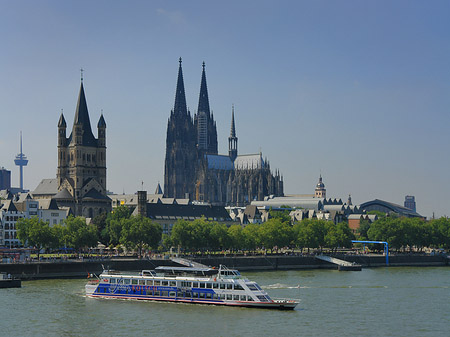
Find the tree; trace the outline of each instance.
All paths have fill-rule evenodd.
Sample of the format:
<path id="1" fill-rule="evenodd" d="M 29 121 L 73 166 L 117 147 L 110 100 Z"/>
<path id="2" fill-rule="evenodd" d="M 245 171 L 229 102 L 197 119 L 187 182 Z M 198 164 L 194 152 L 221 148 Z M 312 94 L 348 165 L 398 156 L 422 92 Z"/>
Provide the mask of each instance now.
<path id="1" fill-rule="evenodd" d="M 214 223 L 212 227 L 210 232 L 211 240 L 212 245 L 210 246 L 214 249 L 224 249 L 229 248 L 231 241 L 228 231 L 228 227 L 224 224 Z"/>
<path id="2" fill-rule="evenodd" d="M 285 210 L 276 210 L 276 211 L 271 208 L 269 211 L 269 217 L 272 218 L 276 219 L 280 219 L 280 221 L 284 223 L 289 224 L 291 223 L 290 211 L 290 207 L 286 205 L 282 205 L 284 206 L 279 207 L 283 209 L 286 208 Z"/>
<path id="3" fill-rule="evenodd" d="M 292 239 L 292 228 L 286 223 L 282 222 L 280 218 L 272 218 L 267 221 L 261 225 L 260 230 L 261 241 L 263 245 L 267 248 L 273 249 L 275 246 L 277 251 L 281 247 L 287 246 L 291 243 Z"/>
<path id="4" fill-rule="evenodd" d="M 298 223 L 294 227 L 294 241 L 299 247 L 304 248 L 308 248 L 308 253 L 310 248 L 320 248 L 324 246 L 325 242 L 326 227 L 327 221 L 323 220 L 311 219 L 305 219 Z"/>
<path id="5" fill-rule="evenodd" d="M 36 216 L 30 219 L 22 218 L 17 222 L 18 233 L 18 237 L 21 242 L 25 245 L 33 246 L 37 249 L 38 253 L 38 260 L 40 255 L 40 250 L 43 248 L 49 248 L 54 240 L 53 234 L 48 223 L 38 219 Z"/>
<path id="6" fill-rule="evenodd" d="M 245 237 L 243 229 L 241 225 L 236 224 L 231 226 L 228 229 L 228 235 L 230 239 L 230 248 L 234 249 L 239 250 L 244 248 L 246 243 Z"/>
<path id="7" fill-rule="evenodd" d="M 147 217 L 137 216 L 133 216 L 123 222 L 124 225 L 122 229 L 120 242 L 126 246 L 126 247 L 137 248 L 139 257 L 143 256 L 142 255 L 142 250 L 146 244 L 147 245 L 153 248 L 157 248 L 162 236 L 162 229 L 160 225 L 153 222 Z"/>
<path id="8" fill-rule="evenodd" d="M 351 248 L 352 244 L 351 240 L 355 238 L 349 227 L 347 223 L 343 222 L 336 224 L 332 222 L 328 222 L 326 225 L 326 233 L 324 238 L 325 242 L 325 246 L 329 248 L 335 249 L 339 247 L 344 247 Z"/>
<path id="9" fill-rule="evenodd" d="M 75 250 L 80 251 L 84 248 L 97 246 L 98 239 L 96 226 L 92 225 L 87 225 L 85 218 L 69 216 L 65 221 L 66 228 L 65 233 L 65 241 L 68 247 L 74 248 Z"/>
<path id="10" fill-rule="evenodd" d="M 247 226 L 243 228 L 242 232 L 244 237 L 244 245 L 247 249 L 255 251 L 258 246 L 260 246 L 261 242 L 260 233 L 260 225 L 254 224 L 248 224 Z"/>

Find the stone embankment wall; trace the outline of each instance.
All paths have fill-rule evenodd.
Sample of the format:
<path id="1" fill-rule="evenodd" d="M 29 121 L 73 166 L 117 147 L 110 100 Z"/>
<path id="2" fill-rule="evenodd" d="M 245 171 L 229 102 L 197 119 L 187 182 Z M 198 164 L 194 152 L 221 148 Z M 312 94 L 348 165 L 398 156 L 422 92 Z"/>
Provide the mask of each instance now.
<path id="1" fill-rule="evenodd" d="M 47 262 L 19 264 L 0 264 L 0 272 L 5 272 L 17 277 L 24 279 L 73 278 L 85 278 L 91 273 L 100 274 L 104 268 L 125 271 L 138 271 L 146 269 L 153 269 L 158 266 L 173 266 L 178 265 L 167 259 L 144 260 L 130 259 L 111 259 L 113 260 L 87 261 Z M 220 264 L 243 271 L 260 270 L 283 270 L 306 269 L 338 269 L 335 265 L 317 259 L 312 256 L 251 256 L 249 257 L 217 257 L 195 258 L 194 261 L 210 266 L 218 267 Z M 449 259 L 443 256 L 413 255 L 389 256 L 389 266 L 441 266 L 448 265 Z M 340 259 L 360 264 L 364 267 L 376 267 L 385 266 L 385 256 L 379 256 L 335 255 Z"/>

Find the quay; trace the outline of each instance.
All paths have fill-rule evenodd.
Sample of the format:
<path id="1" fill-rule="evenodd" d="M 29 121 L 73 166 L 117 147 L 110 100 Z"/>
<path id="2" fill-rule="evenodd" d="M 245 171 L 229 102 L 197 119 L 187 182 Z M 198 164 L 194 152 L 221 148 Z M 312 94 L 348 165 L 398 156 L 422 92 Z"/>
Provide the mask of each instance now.
<path id="1" fill-rule="evenodd" d="M 49 262 L 37 262 L 0 264 L 0 271 L 11 275 L 22 280 L 37 279 L 66 278 L 84 278 L 91 274 L 100 274 L 105 268 L 123 271 L 136 271 L 155 268 L 159 266 L 176 266 L 176 263 L 167 258 L 153 259 L 121 258 L 108 259 L 63 261 Z M 316 258 L 314 255 L 303 256 L 295 255 L 239 256 L 216 256 L 212 255 L 205 257 L 186 257 L 191 261 L 205 265 L 217 267 L 222 264 L 228 267 L 242 271 L 281 270 L 320 269 L 336 269 L 336 265 Z M 449 259 L 443 255 L 394 255 L 390 256 L 389 267 L 408 266 L 424 267 L 429 266 L 444 266 L 449 265 Z M 381 255 L 334 255 L 331 257 L 352 263 L 359 264 L 362 268 L 373 267 L 382 267 L 386 266 L 385 256 Z"/>
<path id="2" fill-rule="evenodd" d="M 331 263 L 336 265 L 339 271 L 359 271 L 363 270 L 361 264 L 357 264 L 356 262 L 351 262 L 343 260 L 329 256 L 323 255 L 316 255 L 315 258 L 324 261 Z"/>

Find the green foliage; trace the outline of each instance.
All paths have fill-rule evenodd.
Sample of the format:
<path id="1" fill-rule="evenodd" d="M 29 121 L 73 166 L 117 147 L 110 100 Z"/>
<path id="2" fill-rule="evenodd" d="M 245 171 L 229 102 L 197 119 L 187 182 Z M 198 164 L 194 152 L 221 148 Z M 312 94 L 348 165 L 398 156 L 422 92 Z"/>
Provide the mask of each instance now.
<path id="1" fill-rule="evenodd" d="M 230 248 L 237 249 L 244 249 L 246 246 L 246 242 L 244 233 L 243 229 L 241 225 L 235 224 L 237 225 L 233 225 L 228 228 L 228 235 L 230 239 Z"/>
<path id="2" fill-rule="evenodd" d="M 320 248 L 324 246 L 325 242 L 325 238 L 327 222 L 324 220 L 306 219 L 295 224 L 293 229 L 294 231 L 294 241 L 299 247 L 304 248 Z"/>
<path id="3" fill-rule="evenodd" d="M 379 219 L 384 218 L 386 217 L 386 213 L 381 211 L 373 210 L 368 212 L 367 213 L 367 214 L 376 215 Z"/>
<path id="4" fill-rule="evenodd" d="M 162 230 L 160 225 L 153 222 L 147 217 L 137 216 L 133 216 L 127 219 L 122 219 L 123 226 L 121 232 L 120 243 L 124 244 L 128 248 L 137 248 L 139 256 L 143 255 L 142 254 L 142 249 L 146 246 L 157 248 L 162 236 Z"/>
<path id="5" fill-rule="evenodd" d="M 17 231 L 19 240 L 24 244 L 35 247 L 38 251 L 38 259 L 41 248 L 50 248 L 55 240 L 54 234 L 50 227 L 48 223 L 38 219 L 36 216 L 30 219 L 22 218 L 17 222 Z"/>
<path id="6" fill-rule="evenodd" d="M 98 239 L 96 226 L 92 225 L 87 225 L 85 218 L 80 217 L 76 217 L 70 216 L 65 221 L 64 241 L 67 247 L 73 248 L 79 251 L 84 248 L 88 248 L 97 246 Z"/>
<path id="7" fill-rule="evenodd" d="M 289 246 L 293 238 L 293 234 L 292 227 L 283 221 L 279 218 L 273 218 L 261 224 L 259 231 L 261 243 L 268 249 L 272 249 L 276 247 L 277 252 L 279 248 Z"/>
<path id="8" fill-rule="evenodd" d="M 254 224 L 250 224 L 243 228 L 242 233 L 244 237 L 244 247 L 250 250 L 254 250 L 261 245 L 261 241 L 260 230 L 259 232 L 260 225 Z"/>
<path id="9" fill-rule="evenodd" d="M 291 223 L 290 210 L 288 209 L 281 211 L 278 210 L 276 211 L 271 208 L 269 211 L 269 218 L 279 219 L 280 221 L 284 223 L 289 224 Z M 279 208 L 289 208 L 289 206 L 282 206 Z"/>

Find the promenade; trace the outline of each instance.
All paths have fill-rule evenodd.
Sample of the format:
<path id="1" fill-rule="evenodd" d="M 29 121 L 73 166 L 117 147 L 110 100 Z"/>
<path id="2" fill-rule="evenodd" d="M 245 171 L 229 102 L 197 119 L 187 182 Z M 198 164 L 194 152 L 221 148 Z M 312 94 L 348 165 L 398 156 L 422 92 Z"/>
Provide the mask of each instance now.
<path id="1" fill-rule="evenodd" d="M 139 259 L 131 257 L 122 257 L 120 258 L 86 259 L 62 260 L 64 261 L 51 260 L 47 262 L 5 263 L 0 264 L 0 272 L 5 272 L 22 279 L 77 278 L 84 278 L 91 274 L 100 274 L 104 268 L 125 271 L 139 271 L 145 269 L 153 269 L 158 266 L 175 266 L 176 264 L 167 258 L 151 258 Z M 324 269 L 336 269 L 335 265 L 317 259 L 312 255 L 305 256 L 287 255 L 262 255 L 258 256 L 223 256 L 187 257 L 194 261 L 205 265 L 218 267 L 220 264 L 243 271 L 272 270 Z M 448 257 L 444 255 L 434 255 L 406 254 L 404 255 L 390 255 L 389 267 L 404 266 L 416 266 L 420 267 L 433 266 L 443 266 L 448 265 L 449 261 Z M 363 268 L 372 267 L 385 267 L 385 257 L 381 255 L 332 255 L 339 259 L 360 264 Z"/>

